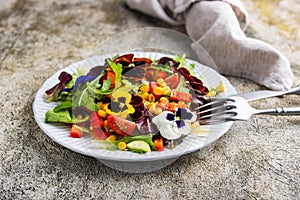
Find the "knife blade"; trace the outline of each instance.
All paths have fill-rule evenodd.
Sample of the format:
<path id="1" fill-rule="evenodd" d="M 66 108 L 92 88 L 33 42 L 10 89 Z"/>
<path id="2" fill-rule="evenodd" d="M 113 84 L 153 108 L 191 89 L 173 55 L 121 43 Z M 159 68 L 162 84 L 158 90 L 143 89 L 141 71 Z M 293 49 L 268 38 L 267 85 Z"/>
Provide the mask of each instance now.
<path id="1" fill-rule="evenodd" d="M 300 94 L 300 85 L 297 86 L 288 90 L 280 91 L 263 90 L 259 91 L 247 92 L 234 95 L 232 96 L 238 96 L 242 97 L 248 101 L 252 101 L 267 98 L 272 97 L 281 96 L 289 94 Z"/>

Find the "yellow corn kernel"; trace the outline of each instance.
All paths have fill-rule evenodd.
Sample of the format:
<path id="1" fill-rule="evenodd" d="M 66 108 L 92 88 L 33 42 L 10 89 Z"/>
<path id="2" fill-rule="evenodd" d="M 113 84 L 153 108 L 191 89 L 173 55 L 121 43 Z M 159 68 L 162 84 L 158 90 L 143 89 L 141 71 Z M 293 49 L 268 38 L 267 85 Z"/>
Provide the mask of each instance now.
<path id="1" fill-rule="evenodd" d="M 149 94 L 150 93 L 145 92 L 140 96 L 144 99 L 142 100 L 148 100 Z"/>
<path id="2" fill-rule="evenodd" d="M 99 110 L 98 113 L 99 116 L 105 118 L 107 114 L 106 111 L 102 110 Z"/>
<path id="3" fill-rule="evenodd" d="M 125 150 L 127 146 L 125 142 L 119 142 L 118 145 L 118 149 L 123 150 Z"/>
<path id="4" fill-rule="evenodd" d="M 150 102 L 152 103 L 149 103 L 147 107 L 148 107 L 149 111 L 152 113 L 154 113 L 155 107 L 156 107 L 154 103 Z"/>
<path id="5" fill-rule="evenodd" d="M 164 89 L 162 87 L 156 86 L 153 88 L 153 93 L 156 95 L 163 95 L 164 93 Z"/>
<path id="6" fill-rule="evenodd" d="M 107 138 L 105 139 L 111 142 L 112 142 L 116 141 L 116 136 L 115 135 L 111 135 Z"/>
<path id="7" fill-rule="evenodd" d="M 149 94 L 148 100 L 151 102 L 154 102 L 155 100 L 155 98 L 153 94 Z"/>
<path id="8" fill-rule="evenodd" d="M 169 102 L 168 98 L 164 97 L 161 97 L 160 100 L 160 102 L 165 102 L 165 103 Z"/>
<path id="9" fill-rule="evenodd" d="M 149 89 L 149 85 L 143 85 L 140 87 L 140 91 L 144 92 L 145 93 L 149 92 L 150 88 Z"/>
<path id="10" fill-rule="evenodd" d="M 160 78 L 158 79 L 156 80 L 158 81 L 156 81 L 158 85 L 162 86 L 163 87 L 167 85 L 165 81 L 163 80 L 165 79 Z"/>
<path id="11" fill-rule="evenodd" d="M 181 108 L 187 108 L 188 107 L 186 103 L 182 101 L 178 101 L 178 107 Z"/>
<path id="12" fill-rule="evenodd" d="M 171 90 L 169 86 L 165 86 L 163 87 L 164 91 L 163 95 L 167 95 L 172 92 L 171 91 Z"/>

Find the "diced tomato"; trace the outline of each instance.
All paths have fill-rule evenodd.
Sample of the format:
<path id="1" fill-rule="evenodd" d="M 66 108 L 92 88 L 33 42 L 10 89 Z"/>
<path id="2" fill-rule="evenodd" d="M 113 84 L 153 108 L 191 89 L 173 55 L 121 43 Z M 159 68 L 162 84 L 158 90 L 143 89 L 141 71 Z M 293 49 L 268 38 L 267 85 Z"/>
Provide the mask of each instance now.
<path id="1" fill-rule="evenodd" d="M 164 150 L 163 139 L 162 137 L 159 137 L 155 139 L 154 140 L 155 147 L 157 151 L 161 151 Z"/>
<path id="2" fill-rule="evenodd" d="M 70 136 L 74 138 L 81 138 L 83 136 L 83 132 L 79 130 L 77 126 L 74 124 L 73 124 L 70 132 Z"/>
<path id="3" fill-rule="evenodd" d="M 167 84 L 171 89 L 175 89 L 179 83 L 180 77 L 178 73 L 176 73 L 166 78 L 165 81 Z"/>
<path id="4" fill-rule="evenodd" d="M 155 82 L 150 82 L 149 87 L 149 93 L 153 94 L 153 91 L 154 87 L 158 86 L 157 85 L 157 83 Z"/>
<path id="5" fill-rule="evenodd" d="M 168 102 L 160 102 L 156 105 L 159 107 L 163 110 L 169 110 L 170 106 L 170 103 Z"/>
<path id="6" fill-rule="evenodd" d="M 155 98 L 156 99 L 157 99 L 161 96 L 155 94 L 154 91 L 154 87 L 158 86 L 156 82 L 150 82 L 149 87 L 149 92 L 151 95 L 152 93 Z"/>
<path id="7" fill-rule="evenodd" d="M 191 102 L 192 98 L 192 95 L 188 93 L 176 91 L 174 90 L 171 91 L 170 100 L 179 101 L 187 102 Z"/>
<path id="8" fill-rule="evenodd" d="M 136 128 L 136 124 L 134 122 L 127 120 L 124 119 L 120 117 L 112 115 L 109 115 L 107 118 L 108 124 L 112 130 L 116 133 L 120 135 L 128 135 L 132 134 L 135 130 Z"/>

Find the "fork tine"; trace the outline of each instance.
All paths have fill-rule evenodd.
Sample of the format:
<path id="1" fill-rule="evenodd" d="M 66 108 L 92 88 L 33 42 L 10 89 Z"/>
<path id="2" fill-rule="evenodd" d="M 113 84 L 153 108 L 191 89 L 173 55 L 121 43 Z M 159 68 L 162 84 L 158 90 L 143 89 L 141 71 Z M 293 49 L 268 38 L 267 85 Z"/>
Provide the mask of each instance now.
<path id="1" fill-rule="evenodd" d="M 199 120 L 202 119 L 209 118 L 217 116 L 224 114 L 231 114 L 228 111 L 236 108 L 236 106 L 232 105 L 222 105 L 224 106 L 214 107 L 210 109 L 205 110 L 195 113 L 198 115 L 200 115 Z"/>
<path id="2" fill-rule="evenodd" d="M 195 108 L 194 110 L 199 110 L 207 108 L 205 107 L 213 106 L 218 107 L 216 106 L 224 105 L 227 99 L 221 99 L 215 100 L 212 98 L 210 99 L 213 100 L 208 103 L 206 103 L 200 106 Z"/>
<path id="3" fill-rule="evenodd" d="M 224 106 L 226 110 L 221 111 L 216 113 L 212 113 L 207 115 L 199 116 L 201 117 L 197 118 L 198 122 L 203 125 L 204 124 L 213 124 L 230 121 L 234 121 L 236 120 L 235 117 L 237 114 L 237 112 L 233 109 L 236 109 L 236 106 L 232 105 L 227 105 L 229 106 Z"/>
<path id="4" fill-rule="evenodd" d="M 224 114 L 225 114 L 226 108 L 226 106 L 222 106 L 220 107 L 214 108 L 202 111 L 197 113 L 197 115 L 201 115 L 198 118 L 198 120 L 209 118 L 210 118 Z"/>

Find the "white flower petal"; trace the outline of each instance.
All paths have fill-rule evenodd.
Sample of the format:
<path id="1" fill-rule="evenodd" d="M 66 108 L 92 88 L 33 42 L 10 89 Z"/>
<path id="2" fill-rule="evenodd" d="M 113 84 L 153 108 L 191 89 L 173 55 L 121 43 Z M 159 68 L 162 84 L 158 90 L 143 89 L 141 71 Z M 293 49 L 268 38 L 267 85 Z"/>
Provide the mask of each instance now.
<path id="1" fill-rule="evenodd" d="M 191 132 L 191 128 L 190 124 L 185 121 L 185 123 L 184 121 L 185 125 L 179 128 L 179 132 L 183 135 L 186 135 L 190 133 Z"/>
<path id="2" fill-rule="evenodd" d="M 161 127 L 160 132 L 162 136 L 163 137 L 170 140 L 175 139 L 177 139 L 181 137 L 181 133 L 177 130 L 178 131 L 174 130 L 174 126 L 171 124 L 165 124 L 165 126 Z M 176 125 L 175 127 L 177 127 Z"/>

